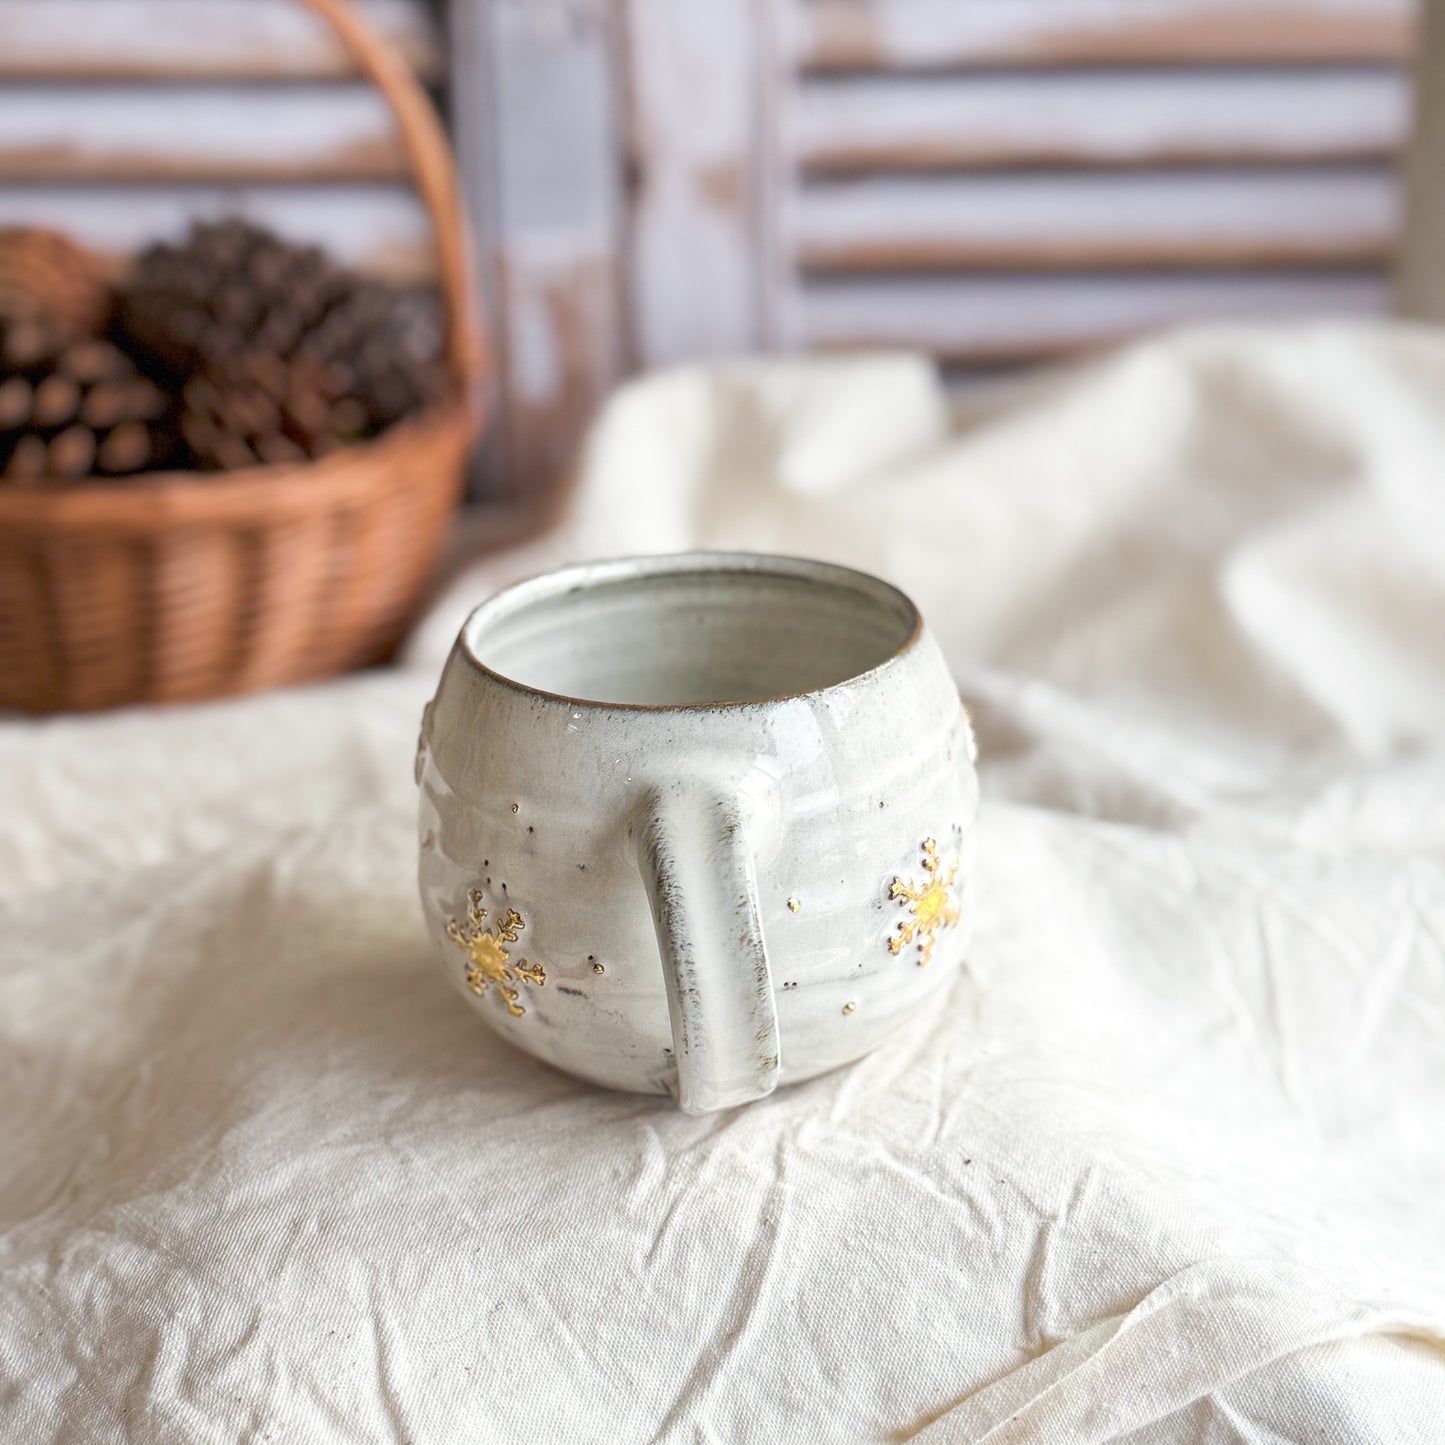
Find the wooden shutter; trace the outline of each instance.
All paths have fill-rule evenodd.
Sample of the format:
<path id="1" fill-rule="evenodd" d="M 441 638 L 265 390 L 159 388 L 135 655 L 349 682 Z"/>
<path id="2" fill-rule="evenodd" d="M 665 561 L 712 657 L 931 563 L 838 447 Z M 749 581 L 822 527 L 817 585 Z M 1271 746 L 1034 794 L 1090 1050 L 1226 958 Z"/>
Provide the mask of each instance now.
<path id="1" fill-rule="evenodd" d="M 617 56 L 618 0 L 452 0 L 449 8 L 454 128 L 459 164 L 470 197 L 498 364 L 499 404 L 482 462 L 489 495 L 514 499 L 555 483 L 570 463 L 596 407 L 622 374 L 627 352 L 622 276 L 626 220 L 622 208 L 623 156 L 618 135 L 623 77 Z"/>
<path id="2" fill-rule="evenodd" d="M 1186 320 L 1383 311 L 1400 227 L 1397 162 L 1409 128 L 1413 0 L 452 0 L 458 138 L 476 198 L 501 349 L 508 443 L 496 466 L 513 493 L 552 477 L 571 455 L 595 405 L 625 371 L 753 351 L 912 346 L 935 354 L 961 379 L 1069 354 Z"/>
<path id="3" fill-rule="evenodd" d="M 1400 223 L 1396 162 L 1408 131 L 1412 6 L 1405 0 L 814 0 L 707 6 L 705 15 L 658 0 L 629 0 L 633 89 L 638 98 L 633 302 L 642 361 L 673 360 L 700 349 L 921 347 L 964 371 L 1010 366 L 1116 341 L 1147 328 L 1201 318 L 1382 310 Z"/>
<path id="4" fill-rule="evenodd" d="M 422 276 L 431 272 L 429 236 L 385 108 L 323 24 L 290 0 L 0 0 L 0 223 L 58 225 L 106 252 L 125 253 L 160 235 L 179 235 L 194 216 L 237 210 L 290 234 L 321 242 L 351 262 L 397 275 Z M 369 17 L 401 47 L 424 78 L 440 78 L 443 48 L 424 0 L 360 0 Z"/>

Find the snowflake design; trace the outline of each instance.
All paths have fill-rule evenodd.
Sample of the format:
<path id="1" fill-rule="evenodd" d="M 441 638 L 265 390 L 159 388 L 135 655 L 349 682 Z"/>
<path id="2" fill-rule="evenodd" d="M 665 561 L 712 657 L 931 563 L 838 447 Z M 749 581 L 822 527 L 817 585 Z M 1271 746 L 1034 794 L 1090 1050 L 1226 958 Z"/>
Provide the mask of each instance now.
<path id="1" fill-rule="evenodd" d="M 508 909 L 491 929 L 484 927 L 488 914 L 482 903 L 482 890 L 473 887 L 468 894 L 468 909 L 465 927 L 454 919 L 448 920 L 446 935 L 468 955 L 466 982 L 468 989 L 479 997 L 484 996 L 489 986 L 495 986 L 509 1014 L 518 1018 L 526 1012 L 518 1001 L 521 982 L 541 987 L 547 981 L 543 965 L 529 965 L 525 959 L 512 960 L 503 944 L 516 942 L 525 924 L 516 910 Z"/>
<path id="2" fill-rule="evenodd" d="M 959 868 L 959 859 L 954 859 L 945 870 L 934 839 L 928 838 L 922 845 L 925 878 L 922 883 L 913 883 L 895 875 L 888 896 L 910 910 L 910 916 L 899 922 L 897 929 L 888 939 L 889 952 L 896 956 L 909 944 L 916 940 L 920 955 L 917 961 L 920 968 L 930 962 L 938 932 L 959 922 L 959 909 L 951 893 Z"/>

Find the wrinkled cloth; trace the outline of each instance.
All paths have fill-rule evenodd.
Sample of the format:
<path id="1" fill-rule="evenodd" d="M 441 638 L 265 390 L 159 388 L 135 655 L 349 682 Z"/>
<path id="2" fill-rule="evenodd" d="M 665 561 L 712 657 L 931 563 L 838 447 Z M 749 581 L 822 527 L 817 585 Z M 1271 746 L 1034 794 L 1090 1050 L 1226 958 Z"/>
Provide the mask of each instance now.
<path id="1" fill-rule="evenodd" d="M 409 669 L 234 704 L 0 727 L 0 1439 L 30 1442 L 989 1442 L 1264 1445 L 1445 1439 L 1445 337 L 1404 328 L 1323 326 L 1171 335 L 954 410 L 924 363 L 906 358 L 736 364 L 664 374 L 624 389 L 599 419 L 572 497 L 549 535 L 462 575 L 412 640 Z M 723 1115 L 688 1119 L 662 1100 L 597 1091 L 537 1063 L 482 1027 L 437 975 L 415 896 L 413 753 L 420 710 L 462 614 L 503 580 L 570 557 L 700 546 L 779 550 L 860 565 L 900 583 L 920 602 L 959 677 L 982 748 L 976 943 L 947 1001 L 858 1065 Z"/>

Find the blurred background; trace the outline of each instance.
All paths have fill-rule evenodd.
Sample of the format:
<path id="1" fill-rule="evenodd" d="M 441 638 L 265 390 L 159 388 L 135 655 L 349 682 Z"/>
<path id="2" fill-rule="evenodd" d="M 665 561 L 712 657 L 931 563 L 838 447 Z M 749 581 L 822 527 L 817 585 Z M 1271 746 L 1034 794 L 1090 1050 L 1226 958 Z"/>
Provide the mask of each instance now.
<path id="1" fill-rule="evenodd" d="M 0 484 L 0 576 L 0 672 L 30 677 L 0 702 L 30 708 L 244 691 L 384 656 L 426 588 L 460 469 L 475 520 L 515 513 L 559 490 L 599 404 L 623 378 L 651 369 L 734 354 L 909 349 L 934 357 L 950 385 L 965 392 L 1172 325 L 1214 319 L 1386 314 L 1439 318 L 1445 217 L 1436 182 L 1445 147 L 1430 63 L 1432 21 L 1409 0 L 238 0 L 0 0 Z M 216 535 L 207 555 L 192 530 L 162 530 L 154 495 L 110 503 L 38 495 L 79 481 L 326 463 L 307 552 L 290 520 L 253 566 L 255 530 L 281 514 L 257 492 L 249 515 L 194 497 Z M 215 605 L 214 640 L 185 643 L 184 680 L 151 655 L 84 698 L 57 679 L 86 676 L 125 639 Z M 235 629 L 294 611 L 304 591 L 316 614 L 291 640 L 236 642 Z M 472 304 L 485 321 L 486 354 L 443 345 Z M 252 590 L 197 602 L 220 557 Z M 103 551 L 120 509 L 149 550 Z M 490 404 L 476 445 L 463 403 L 478 378 Z M 464 262 L 448 195 L 461 196 L 474 244 Z M 223 661 L 246 648 L 271 661 L 242 676 Z M 350 577 L 357 600 L 323 601 Z M 405 420 L 408 440 L 378 443 Z"/>
<path id="2" fill-rule="evenodd" d="M 909 347 L 930 351 L 962 385 L 1102 346 L 1153 327 L 1206 317 L 1387 311 L 1401 227 L 1399 163 L 1410 133 L 1414 0 L 548 0 L 355 0 L 431 92 L 449 123 L 477 240 L 477 268 L 497 355 L 498 407 L 474 476 L 474 496 L 517 497 L 548 485 L 567 464 L 600 398 L 626 373 L 697 357 L 761 350 Z M 341 261 L 411 282 L 432 270 L 427 225 L 385 105 L 332 34 L 293 0 L 0 0 L 0 225 L 52 225 L 115 257 L 182 234 L 192 217 L 239 212 L 276 232 L 321 243 Z"/>

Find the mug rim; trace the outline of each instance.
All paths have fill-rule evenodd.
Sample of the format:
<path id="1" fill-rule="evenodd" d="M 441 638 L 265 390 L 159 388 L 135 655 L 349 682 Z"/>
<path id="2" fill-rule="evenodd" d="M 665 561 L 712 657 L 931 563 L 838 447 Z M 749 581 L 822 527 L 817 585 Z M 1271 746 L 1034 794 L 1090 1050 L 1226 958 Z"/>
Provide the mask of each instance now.
<path id="1" fill-rule="evenodd" d="M 872 574 L 845 565 L 786 555 L 739 551 L 696 550 L 683 552 L 635 555 L 570 564 L 513 582 L 473 609 L 462 625 L 455 650 L 472 668 L 501 687 L 530 698 L 604 712 L 630 712 L 660 714 L 735 711 L 808 698 L 823 697 L 877 677 L 900 664 L 915 648 L 923 635 L 924 621 L 916 604 L 900 588 Z M 688 574 L 756 574 L 828 583 L 898 606 L 909 627 L 908 636 L 895 651 L 872 666 L 826 686 L 762 697 L 676 704 L 615 702 L 567 695 L 530 685 L 500 672 L 480 660 L 473 641 L 476 632 L 535 603 L 611 581 Z"/>

